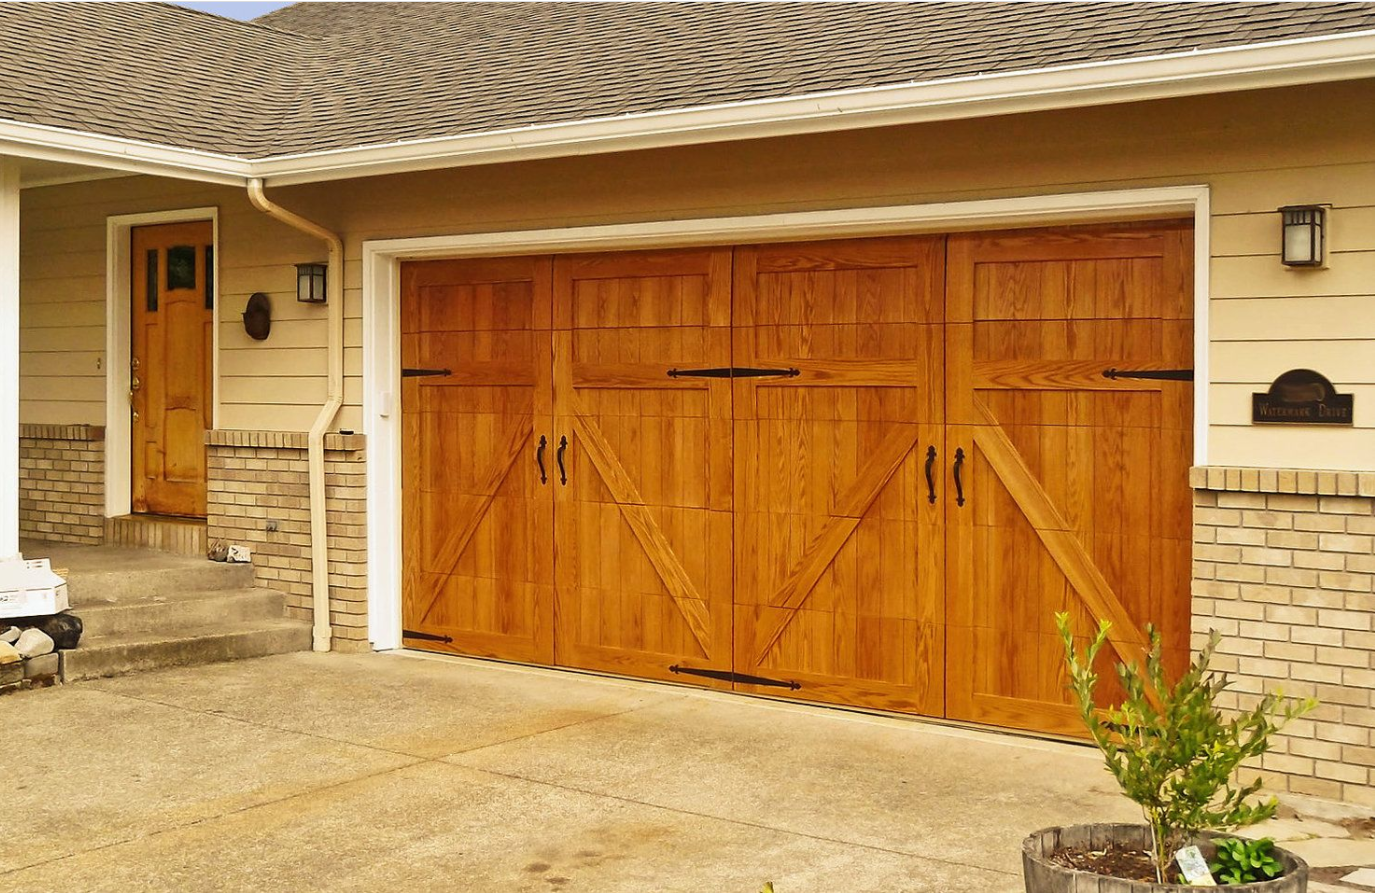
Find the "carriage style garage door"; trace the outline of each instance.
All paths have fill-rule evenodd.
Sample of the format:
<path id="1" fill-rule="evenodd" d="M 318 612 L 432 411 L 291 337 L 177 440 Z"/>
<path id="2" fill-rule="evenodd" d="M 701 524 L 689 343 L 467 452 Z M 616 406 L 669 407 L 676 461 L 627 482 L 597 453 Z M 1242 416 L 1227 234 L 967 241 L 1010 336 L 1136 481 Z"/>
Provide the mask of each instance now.
<path id="1" fill-rule="evenodd" d="M 1192 253 L 1189 222 L 1159 223 L 587 255 L 412 262 L 402 265 L 404 632 L 406 646 L 611 672 L 1057 733 L 1075 733 L 1077 720 L 1066 704 L 1053 612 L 1069 611 L 1084 632 L 1100 617 L 1112 620 L 1118 654 L 1139 654 L 1145 622 L 1161 627 L 1171 665 L 1186 661 L 1189 623 Z"/>

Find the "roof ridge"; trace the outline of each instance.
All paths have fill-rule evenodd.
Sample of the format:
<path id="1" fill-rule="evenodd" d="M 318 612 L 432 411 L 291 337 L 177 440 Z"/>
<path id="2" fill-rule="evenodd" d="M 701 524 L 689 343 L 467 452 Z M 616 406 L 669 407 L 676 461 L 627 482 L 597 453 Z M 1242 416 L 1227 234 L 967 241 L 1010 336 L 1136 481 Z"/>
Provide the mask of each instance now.
<path id="1" fill-rule="evenodd" d="M 302 39 L 315 39 L 313 36 L 267 24 L 260 23 L 256 19 L 244 20 L 232 18 L 215 13 L 167 0 L 151 0 L 152 5 L 173 9 L 185 14 L 212 18 L 218 22 L 260 30 L 265 30 Z"/>

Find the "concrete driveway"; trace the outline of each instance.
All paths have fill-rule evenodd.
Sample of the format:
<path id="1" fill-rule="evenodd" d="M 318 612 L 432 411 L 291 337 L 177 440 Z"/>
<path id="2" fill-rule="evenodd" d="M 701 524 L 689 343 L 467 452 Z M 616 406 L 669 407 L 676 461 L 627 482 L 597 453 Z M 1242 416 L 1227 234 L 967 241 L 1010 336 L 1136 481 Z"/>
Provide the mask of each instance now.
<path id="1" fill-rule="evenodd" d="M 779 893 L 1021 890 L 1018 844 L 1028 830 L 1055 823 L 1136 818 L 1136 810 L 1116 793 L 1095 752 L 1085 748 L 709 692 L 465 660 L 407 655 L 318 655 L 305 653 L 91 682 L 13 695 L 0 700 L 5 790 L 0 791 L 0 888 L 82 891 L 397 890 L 755 893 L 770 879 Z"/>

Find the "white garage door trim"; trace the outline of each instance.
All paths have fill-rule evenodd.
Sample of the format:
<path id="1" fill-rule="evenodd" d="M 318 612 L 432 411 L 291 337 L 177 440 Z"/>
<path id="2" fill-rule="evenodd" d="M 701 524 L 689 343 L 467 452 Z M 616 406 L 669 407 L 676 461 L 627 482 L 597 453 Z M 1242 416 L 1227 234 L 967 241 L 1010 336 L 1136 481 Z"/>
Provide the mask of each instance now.
<path id="1" fill-rule="evenodd" d="M 1209 188 L 1199 185 L 1035 196 L 956 202 L 726 217 L 364 241 L 362 248 L 364 430 L 367 440 L 367 498 L 369 639 L 377 650 L 401 648 L 401 485 L 399 263 L 411 259 L 558 253 L 869 236 L 1132 219 L 1169 214 L 1191 214 L 1194 219 L 1195 284 L 1195 359 L 1194 424 L 1195 464 L 1207 465 L 1208 337 L 1210 243 Z"/>

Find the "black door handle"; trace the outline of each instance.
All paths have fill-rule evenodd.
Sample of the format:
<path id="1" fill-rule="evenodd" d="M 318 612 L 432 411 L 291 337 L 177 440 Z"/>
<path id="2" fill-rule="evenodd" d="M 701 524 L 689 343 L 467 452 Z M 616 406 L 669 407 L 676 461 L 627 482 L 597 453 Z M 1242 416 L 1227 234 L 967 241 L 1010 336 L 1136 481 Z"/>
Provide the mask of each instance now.
<path id="1" fill-rule="evenodd" d="M 928 488 L 928 502 L 933 505 L 937 500 L 934 482 L 933 471 L 933 467 L 937 457 L 937 451 L 934 445 L 930 445 L 928 449 L 925 462 L 925 475 Z"/>
<path id="2" fill-rule="evenodd" d="M 567 485 L 567 476 L 565 464 L 565 454 L 568 444 L 567 436 L 561 436 L 560 442 L 556 454 L 556 460 L 559 468 L 561 485 Z"/>
<path id="3" fill-rule="evenodd" d="M 547 436 L 541 435 L 538 444 L 536 454 L 536 460 L 539 471 L 541 484 L 547 484 L 547 475 L 544 463 L 544 453 L 547 447 Z"/>
<path id="4" fill-rule="evenodd" d="M 953 468 L 953 476 L 956 489 L 956 504 L 961 507 L 965 504 L 965 500 L 963 492 L 961 473 L 965 456 L 963 448 L 957 448 Z"/>

